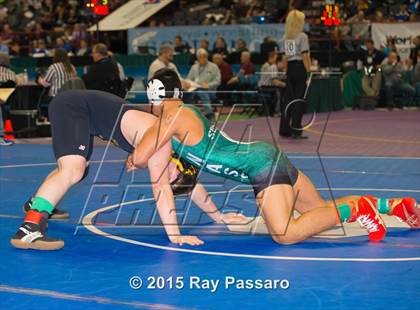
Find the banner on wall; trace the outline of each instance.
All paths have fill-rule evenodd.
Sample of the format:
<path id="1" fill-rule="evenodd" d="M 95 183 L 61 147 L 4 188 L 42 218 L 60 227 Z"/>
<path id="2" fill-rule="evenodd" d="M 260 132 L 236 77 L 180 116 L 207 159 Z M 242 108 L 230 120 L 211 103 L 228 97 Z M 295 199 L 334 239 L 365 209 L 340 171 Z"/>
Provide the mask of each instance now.
<path id="1" fill-rule="evenodd" d="M 407 23 L 373 23 L 371 30 L 372 34 L 372 38 L 374 42 L 375 48 L 380 49 L 381 47 L 386 45 L 387 39 L 388 37 L 392 37 L 395 39 L 397 51 L 402 59 L 406 59 L 409 58 L 410 50 L 413 46 L 412 42 L 413 38 L 420 35 L 420 23 L 414 23 L 409 22 Z"/>
<path id="2" fill-rule="evenodd" d="M 99 21 L 99 30 L 103 31 L 126 30 L 137 26 L 161 10 L 174 0 L 162 0 L 158 1 L 142 0 L 131 0 L 126 3 L 104 18 Z M 91 31 L 96 31 L 96 24 L 88 29 Z"/>
<path id="3" fill-rule="evenodd" d="M 151 50 L 158 51 L 161 44 L 173 44 L 176 36 L 179 35 L 183 38 L 183 41 L 188 43 L 191 48 L 198 48 L 200 40 L 205 39 L 209 41 L 211 50 L 215 40 L 219 37 L 223 37 L 227 43 L 228 49 L 232 49 L 235 45 L 237 39 L 242 38 L 247 44 L 248 49 L 252 52 L 259 51 L 260 45 L 263 41 L 265 37 L 272 37 L 275 41 L 279 42 L 284 34 L 284 24 L 250 24 L 246 25 L 233 25 L 211 26 L 185 26 L 136 28 L 128 30 L 128 54 L 136 53 L 143 47 L 147 47 Z"/>

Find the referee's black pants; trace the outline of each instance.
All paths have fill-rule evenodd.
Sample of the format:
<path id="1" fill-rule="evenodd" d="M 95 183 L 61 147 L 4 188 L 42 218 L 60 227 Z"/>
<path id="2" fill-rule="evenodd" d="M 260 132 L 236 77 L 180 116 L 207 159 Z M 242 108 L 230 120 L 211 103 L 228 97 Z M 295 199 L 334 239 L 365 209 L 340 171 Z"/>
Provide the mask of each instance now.
<path id="1" fill-rule="evenodd" d="M 300 100 L 290 106 L 286 109 L 289 103 L 296 99 L 303 99 L 306 88 L 306 70 L 302 61 L 288 61 L 286 85 L 284 100 L 282 102 L 280 111 L 281 115 L 279 132 L 281 136 L 302 135 L 302 130 L 298 130 L 302 127 L 302 118 L 306 108 L 305 100 Z"/>

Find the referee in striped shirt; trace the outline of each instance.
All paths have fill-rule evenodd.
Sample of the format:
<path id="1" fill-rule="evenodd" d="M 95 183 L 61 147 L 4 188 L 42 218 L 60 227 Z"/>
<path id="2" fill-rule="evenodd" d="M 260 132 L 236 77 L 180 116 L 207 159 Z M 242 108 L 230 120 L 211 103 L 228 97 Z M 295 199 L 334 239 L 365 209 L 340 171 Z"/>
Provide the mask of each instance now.
<path id="1" fill-rule="evenodd" d="M 16 74 L 9 68 L 10 62 L 9 57 L 8 55 L 4 53 L 0 53 L 0 85 L 5 83 L 6 82 L 10 81 L 14 83 L 16 83 Z"/>
<path id="2" fill-rule="evenodd" d="M 77 76 L 76 70 L 71 63 L 66 51 L 61 48 L 57 48 L 54 53 L 53 62 L 49 67 L 44 78 L 40 78 L 39 81 L 44 87 L 50 86 L 49 96 L 52 97 L 56 96 L 63 85 L 66 82 L 70 79 Z"/>

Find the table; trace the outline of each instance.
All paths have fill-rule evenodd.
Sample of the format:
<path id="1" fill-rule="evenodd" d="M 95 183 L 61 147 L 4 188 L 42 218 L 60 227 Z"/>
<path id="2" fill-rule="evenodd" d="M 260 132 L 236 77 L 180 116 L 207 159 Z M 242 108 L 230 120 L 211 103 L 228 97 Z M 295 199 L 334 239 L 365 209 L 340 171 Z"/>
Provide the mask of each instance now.
<path id="1" fill-rule="evenodd" d="M 32 84 L 22 85 L 17 86 L 7 99 L 7 109 L 13 124 L 14 129 L 18 136 L 23 137 L 34 136 L 37 129 L 36 122 L 36 118 L 38 114 L 38 102 L 45 90 L 43 86 Z"/>
<path id="2" fill-rule="evenodd" d="M 45 88 L 42 86 L 34 84 L 30 84 L 26 85 L 20 85 L 15 88 L 13 93 L 9 97 L 7 101 L 8 105 L 10 106 L 10 110 L 19 110 L 38 109 L 38 101 L 43 92 Z"/>
<path id="3" fill-rule="evenodd" d="M 340 110 L 344 108 L 343 99 L 341 88 L 341 78 L 337 76 L 332 76 L 328 77 L 313 77 L 311 85 L 308 91 L 307 101 L 308 105 L 306 110 L 309 112 L 322 112 L 335 111 Z"/>
<path id="4" fill-rule="evenodd" d="M 10 95 L 14 92 L 15 88 L 0 88 L 0 104 L 2 104 L 6 102 Z"/>

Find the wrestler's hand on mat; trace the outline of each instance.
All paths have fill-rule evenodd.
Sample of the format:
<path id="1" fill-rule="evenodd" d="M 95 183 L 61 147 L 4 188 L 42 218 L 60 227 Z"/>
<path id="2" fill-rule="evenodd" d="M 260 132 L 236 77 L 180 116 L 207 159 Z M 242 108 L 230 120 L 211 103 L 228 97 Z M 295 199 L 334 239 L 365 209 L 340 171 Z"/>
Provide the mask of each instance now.
<path id="1" fill-rule="evenodd" d="M 128 157 L 126 162 L 127 172 L 129 172 L 133 171 L 137 169 L 135 165 L 134 164 L 133 160 L 133 156 L 131 153 Z"/>
<path id="2" fill-rule="evenodd" d="M 197 237 L 196 236 L 186 235 L 180 235 L 176 236 L 170 236 L 169 238 L 171 242 L 177 244 L 181 245 L 185 244 L 194 245 L 196 246 L 204 244 L 204 242 Z"/>
<path id="3" fill-rule="evenodd" d="M 219 223 L 230 224 L 237 224 L 244 223 L 244 224 L 248 222 L 248 220 L 243 214 L 231 213 L 224 213 L 220 215 L 221 222 Z"/>

